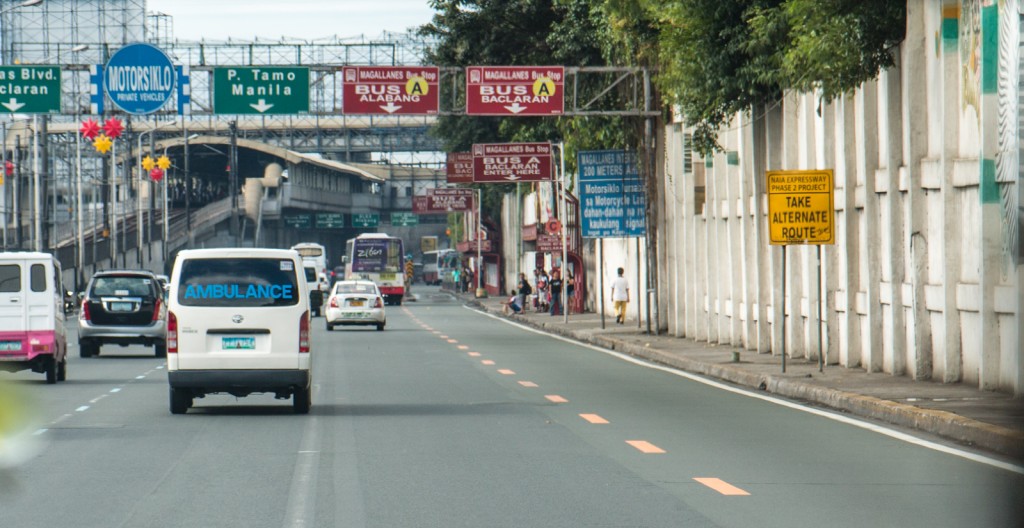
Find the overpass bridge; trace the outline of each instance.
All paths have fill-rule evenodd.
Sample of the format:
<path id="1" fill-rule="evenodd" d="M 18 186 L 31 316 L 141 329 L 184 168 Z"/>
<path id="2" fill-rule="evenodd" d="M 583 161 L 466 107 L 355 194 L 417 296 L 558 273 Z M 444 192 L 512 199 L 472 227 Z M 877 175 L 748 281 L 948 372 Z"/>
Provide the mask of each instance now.
<path id="1" fill-rule="evenodd" d="M 445 183 L 444 171 L 427 167 L 342 162 L 315 154 L 300 152 L 245 136 L 237 130 L 221 135 L 197 133 L 188 123 L 185 134 L 159 138 L 142 149 L 145 154 L 166 155 L 173 164 L 161 182 L 139 177 L 138 144 L 134 155 L 118 153 L 117 163 L 100 163 L 83 189 L 82 226 L 73 213 L 77 201 L 57 200 L 55 224 L 44 229 L 63 265 L 68 284 L 80 284 L 96 270 L 114 267 L 142 267 L 167 272 L 176 251 L 188 247 L 245 246 L 286 247 L 305 240 L 326 245 L 333 264 L 340 262 L 346 240 L 364 232 L 384 230 L 412 241 L 424 235 L 443 235 L 447 218 L 420 216 L 418 226 L 392 225 L 390 212 L 412 212 L 412 195 Z M 22 213 L 4 235 L 7 248 L 35 239 L 30 215 Z M 74 181 L 65 182 L 68 192 L 57 197 L 75 197 Z M 376 220 L 376 226 L 356 225 L 353 218 Z M 111 177 L 110 165 L 119 166 Z"/>

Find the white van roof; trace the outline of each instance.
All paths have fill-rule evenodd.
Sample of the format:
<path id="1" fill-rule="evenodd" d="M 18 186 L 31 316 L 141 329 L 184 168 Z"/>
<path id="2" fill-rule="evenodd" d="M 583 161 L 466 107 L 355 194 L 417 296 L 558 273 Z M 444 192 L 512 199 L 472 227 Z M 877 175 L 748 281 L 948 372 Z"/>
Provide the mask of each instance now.
<path id="1" fill-rule="evenodd" d="M 206 248 L 204 249 L 197 249 L 183 250 L 178 253 L 178 258 L 213 258 L 220 257 L 243 258 L 250 258 L 255 257 L 264 258 L 268 257 L 275 258 L 299 258 L 298 252 L 290 249 L 258 248 Z"/>
<path id="2" fill-rule="evenodd" d="M 50 260 L 55 258 L 53 254 L 41 252 L 17 251 L 13 252 L 0 252 L 0 260 L 15 260 L 38 259 Z"/>

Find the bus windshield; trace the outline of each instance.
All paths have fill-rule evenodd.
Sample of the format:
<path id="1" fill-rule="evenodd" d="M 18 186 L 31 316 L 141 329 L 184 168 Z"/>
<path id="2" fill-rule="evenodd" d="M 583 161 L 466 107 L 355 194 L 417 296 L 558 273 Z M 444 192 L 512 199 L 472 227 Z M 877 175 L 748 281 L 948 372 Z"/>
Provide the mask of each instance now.
<path id="1" fill-rule="evenodd" d="M 403 258 L 403 251 L 401 239 L 393 238 L 356 238 L 352 253 L 352 271 L 356 273 L 363 272 L 385 272 L 396 273 L 403 272 L 402 262 Z"/>

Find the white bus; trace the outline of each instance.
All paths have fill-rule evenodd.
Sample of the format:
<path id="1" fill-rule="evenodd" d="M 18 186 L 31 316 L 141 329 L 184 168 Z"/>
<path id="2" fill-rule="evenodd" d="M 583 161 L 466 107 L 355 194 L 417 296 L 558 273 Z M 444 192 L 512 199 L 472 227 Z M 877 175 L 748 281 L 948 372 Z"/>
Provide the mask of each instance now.
<path id="1" fill-rule="evenodd" d="M 400 305 L 405 294 L 404 245 L 402 239 L 382 233 L 365 233 L 347 241 L 345 256 L 345 280 L 364 279 L 371 280 L 377 284 L 387 303 Z"/>
<path id="2" fill-rule="evenodd" d="M 310 242 L 304 242 L 293 245 L 291 249 L 297 251 L 304 262 L 314 262 L 316 265 L 317 273 L 326 275 L 329 271 L 326 249 L 323 245 Z"/>
<path id="3" fill-rule="evenodd" d="M 423 279 L 426 284 L 441 285 L 446 273 L 450 273 L 458 264 L 457 252 L 452 249 L 442 249 L 434 251 L 427 251 L 423 253 Z"/>

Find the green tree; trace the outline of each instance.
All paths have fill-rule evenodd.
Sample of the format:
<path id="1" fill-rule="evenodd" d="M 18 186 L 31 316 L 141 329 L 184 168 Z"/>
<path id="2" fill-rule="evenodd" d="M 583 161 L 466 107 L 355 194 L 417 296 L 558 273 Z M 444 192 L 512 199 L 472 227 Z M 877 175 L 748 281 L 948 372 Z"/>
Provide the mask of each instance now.
<path id="1" fill-rule="evenodd" d="M 656 60 L 659 70 L 657 84 L 666 104 L 678 106 L 694 129 L 694 145 L 705 155 L 718 148 L 717 133 L 737 112 L 750 111 L 754 106 L 779 101 L 786 90 L 819 91 L 825 103 L 853 90 L 893 63 L 893 49 L 904 39 L 906 4 L 891 0 L 606 0 L 605 4 L 617 41 L 631 43 L 639 61 Z"/>

